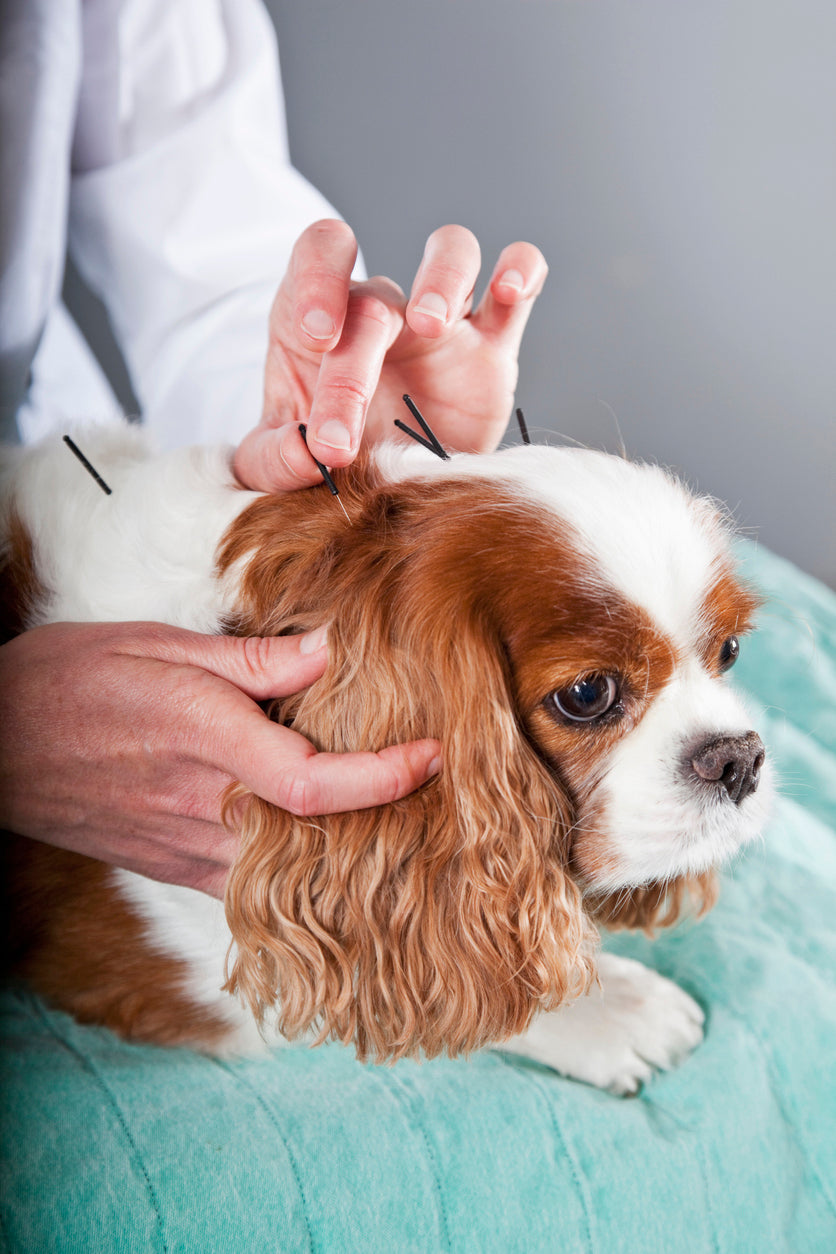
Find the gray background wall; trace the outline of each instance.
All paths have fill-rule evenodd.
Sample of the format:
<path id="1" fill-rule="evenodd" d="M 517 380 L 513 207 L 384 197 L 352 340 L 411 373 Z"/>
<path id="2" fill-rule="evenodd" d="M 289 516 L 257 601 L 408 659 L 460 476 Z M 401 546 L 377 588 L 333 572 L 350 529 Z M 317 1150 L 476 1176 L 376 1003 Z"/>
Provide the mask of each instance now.
<path id="1" fill-rule="evenodd" d="M 266 0 L 278 30 L 292 154 L 296 165 L 327 195 L 357 231 L 370 271 L 388 273 L 408 289 L 429 230 L 446 221 L 463 222 L 481 238 L 486 273 L 505 242 L 526 237 L 542 247 L 552 269 L 523 345 L 518 399 L 533 429 L 616 450 L 621 429 L 629 453 L 678 468 L 692 483 L 730 503 L 742 528 L 836 588 L 836 6 L 832 0 L 415 0 Z M 130 409 L 130 388 L 99 307 L 70 272 L 64 290 Z"/>
<path id="2" fill-rule="evenodd" d="M 765 543 L 836 586 L 836 346 L 836 7 L 831 0 L 430 0 L 408 4 L 391 0 L 268 0 L 279 34 L 292 154 L 298 167 L 327 194 L 357 231 L 369 266 L 409 286 L 428 230 L 445 221 L 462 221 L 480 236 L 487 271 L 505 241 L 528 237 L 544 250 L 552 271 L 524 344 L 518 398 L 533 426 L 613 449 L 618 445 L 613 410 L 630 453 L 676 466 L 703 489 L 724 498 Z"/>

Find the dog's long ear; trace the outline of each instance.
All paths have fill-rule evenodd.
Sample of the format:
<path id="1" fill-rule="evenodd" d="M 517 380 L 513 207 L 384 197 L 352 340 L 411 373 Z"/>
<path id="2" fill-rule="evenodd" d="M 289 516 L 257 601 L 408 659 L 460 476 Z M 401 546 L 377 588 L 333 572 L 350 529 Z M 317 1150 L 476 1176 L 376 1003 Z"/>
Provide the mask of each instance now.
<path id="1" fill-rule="evenodd" d="M 313 1026 L 325 1037 L 355 1042 L 360 1055 L 394 1059 L 406 1055 L 466 1052 L 523 1030 L 537 1009 L 554 1007 L 585 988 L 591 977 L 592 932 L 575 886 L 565 871 L 570 810 L 563 793 L 522 734 L 513 706 L 502 648 L 475 619 L 417 632 L 407 648 L 393 644 L 378 615 L 359 611 L 353 619 L 332 625 L 330 672 L 299 701 L 278 711 L 324 750 L 375 749 L 417 736 L 436 735 L 445 747 L 441 774 L 404 800 L 373 810 L 308 819 L 295 817 L 251 796 L 235 801 L 237 823 L 243 809 L 242 846 L 227 888 L 227 915 L 234 939 L 227 987 L 247 1000 L 259 1019 L 275 1005 L 280 1031 L 291 1038 Z"/>

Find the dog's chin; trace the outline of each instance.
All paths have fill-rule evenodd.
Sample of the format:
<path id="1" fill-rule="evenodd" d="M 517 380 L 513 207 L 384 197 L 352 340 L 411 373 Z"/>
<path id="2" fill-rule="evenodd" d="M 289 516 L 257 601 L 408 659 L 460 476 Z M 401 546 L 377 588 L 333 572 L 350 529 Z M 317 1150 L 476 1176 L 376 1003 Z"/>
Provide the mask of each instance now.
<path id="1" fill-rule="evenodd" d="M 575 875 L 585 895 L 599 896 L 650 884 L 700 876 L 731 863 L 745 847 L 761 838 L 770 811 L 774 790 L 772 769 L 766 762 L 756 791 L 737 805 L 728 798 L 696 796 L 694 789 L 682 785 L 663 798 L 637 795 L 628 802 L 611 799 L 595 805 L 592 818 L 578 823 L 572 858 Z"/>

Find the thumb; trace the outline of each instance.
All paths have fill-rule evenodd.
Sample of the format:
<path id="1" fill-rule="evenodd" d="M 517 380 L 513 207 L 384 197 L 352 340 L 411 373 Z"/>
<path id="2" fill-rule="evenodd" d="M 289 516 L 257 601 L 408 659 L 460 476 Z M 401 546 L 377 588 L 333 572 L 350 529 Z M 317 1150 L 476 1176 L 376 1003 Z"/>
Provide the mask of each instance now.
<path id="1" fill-rule="evenodd" d="M 239 482 L 251 490 L 267 492 L 294 490 L 303 487 L 312 486 L 321 482 L 321 475 L 303 440 L 298 424 L 291 422 L 278 426 L 263 421 L 242 439 L 233 456 L 233 470 Z"/>

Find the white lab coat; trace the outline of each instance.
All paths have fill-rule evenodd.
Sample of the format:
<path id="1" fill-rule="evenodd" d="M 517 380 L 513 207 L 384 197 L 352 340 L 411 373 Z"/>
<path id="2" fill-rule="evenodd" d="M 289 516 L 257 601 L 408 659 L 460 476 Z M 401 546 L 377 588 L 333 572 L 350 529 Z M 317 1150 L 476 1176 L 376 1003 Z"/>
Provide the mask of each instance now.
<path id="1" fill-rule="evenodd" d="M 258 0 L 79 0 L 83 56 L 73 145 L 69 205 L 68 246 L 80 273 L 106 304 L 146 422 L 163 448 L 198 440 L 237 440 L 257 422 L 260 412 L 269 309 L 295 240 L 307 224 L 335 211 L 290 165 L 276 43 L 271 22 Z M 25 441 L 78 418 L 104 417 L 118 408 L 110 389 L 56 293 L 33 367 L 33 386 L 17 420 Z"/>

